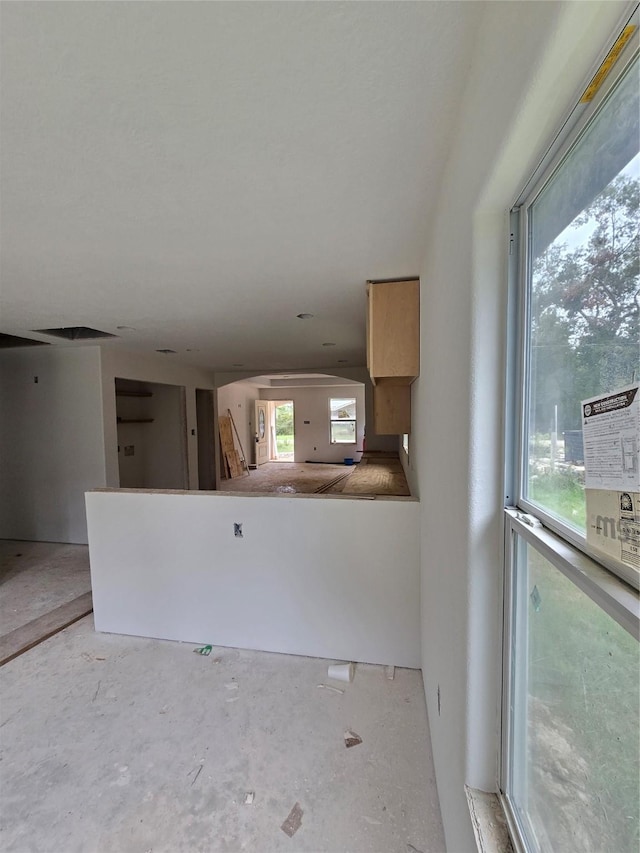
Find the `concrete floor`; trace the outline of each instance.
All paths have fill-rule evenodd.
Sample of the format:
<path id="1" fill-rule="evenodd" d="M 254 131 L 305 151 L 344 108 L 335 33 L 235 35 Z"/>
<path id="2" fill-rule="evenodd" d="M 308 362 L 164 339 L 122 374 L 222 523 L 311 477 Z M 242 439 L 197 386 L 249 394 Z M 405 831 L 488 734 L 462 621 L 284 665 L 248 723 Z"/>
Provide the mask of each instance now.
<path id="1" fill-rule="evenodd" d="M 88 547 L 84 545 L 0 540 L 0 635 L 4 635 L 91 590 Z"/>
<path id="2" fill-rule="evenodd" d="M 1 850 L 6 851 L 90 851 L 94 853 L 149 853 L 184 851 L 362 851 L 368 853 L 442 853 L 445 849 L 430 751 L 429 733 L 420 671 L 397 669 L 395 681 L 386 680 L 383 667 L 358 665 L 353 683 L 327 682 L 327 660 L 215 648 L 209 658 L 192 653 L 192 645 L 95 633 L 91 615 L 0 668 L 0 728 L 2 800 Z M 291 839 L 280 828 L 297 801 L 303 811 L 302 824 Z M 350 728 L 362 737 L 362 744 L 345 749 L 344 732 Z M 321 682 L 344 688 L 344 695 L 316 687 Z M 244 805 L 245 792 L 256 792 L 253 805 Z"/>

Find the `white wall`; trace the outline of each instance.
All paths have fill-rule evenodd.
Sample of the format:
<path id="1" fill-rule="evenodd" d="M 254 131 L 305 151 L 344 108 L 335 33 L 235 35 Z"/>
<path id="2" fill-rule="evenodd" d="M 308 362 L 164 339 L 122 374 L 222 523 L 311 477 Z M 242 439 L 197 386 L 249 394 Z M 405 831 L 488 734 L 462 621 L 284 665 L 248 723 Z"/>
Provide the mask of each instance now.
<path id="1" fill-rule="evenodd" d="M 4 350 L 0 355 L 0 538 L 78 543 L 87 543 L 84 501 L 84 491 L 106 484 L 102 418 L 100 351 L 98 347 L 58 347 L 53 345 L 29 349 Z"/>
<path id="2" fill-rule="evenodd" d="M 502 519 L 503 354 L 509 207 L 559 125 L 564 114 L 589 78 L 589 72 L 623 8 L 623 3 L 520 3 L 488 3 L 475 43 L 467 87 L 434 218 L 429 229 L 421 277 L 422 331 L 421 375 L 414 387 L 414 425 L 410 450 L 417 463 L 418 491 L 421 497 L 422 663 L 438 788 L 448 851 L 476 851 L 464 793 L 464 783 L 496 791 L 499 729 Z"/>
<path id="3" fill-rule="evenodd" d="M 214 374 L 204 369 L 195 368 L 175 360 L 176 356 L 152 353 L 148 354 L 125 350 L 114 346 L 101 347 L 102 377 L 102 401 L 104 416 L 104 450 L 106 465 L 107 486 L 119 487 L 118 442 L 116 414 L 115 377 L 185 387 L 185 404 L 187 436 L 188 486 L 191 489 L 198 489 L 198 460 L 197 423 L 195 394 L 196 388 L 214 389 Z"/>
<path id="4" fill-rule="evenodd" d="M 358 461 L 361 457 L 365 424 L 365 391 L 363 385 L 350 385 L 346 386 L 327 386 L 261 389 L 262 399 L 273 400 L 292 400 L 294 404 L 295 443 L 294 448 L 296 462 L 312 461 L 330 463 L 341 463 L 345 457 L 351 457 Z M 355 444 L 331 444 L 329 422 L 329 399 L 334 398 L 349 398 L 356 397 L 356 427 L 357 439 Z"/>
<path id="5" fill-rule="evenodd" d="M 154 493 L 107 491 L 86 494 L 95 626 L 100 631 L 365 662 L 415 667 L 420 664 L 420 636 L 418 504 L 411 499 L 361 500 L 335 496 L 236 496 L 218 493 Z M 243 538 L 234 537 L 234 522 L 243 524 Z"/>
<path id="6" fill-rule="evenodd" d="M 247 463 L 251 464 L 255 463 L 255 430 L 253 426 L 255 415 L 254 403 L 260 396 L 261 388 L 250 382 L 244 381 L 230 384 L 218 389 L 218 408 L 219 414 L 223 415 L 227 413 L 227 408 L 231 411 L 242 445 Z"/>

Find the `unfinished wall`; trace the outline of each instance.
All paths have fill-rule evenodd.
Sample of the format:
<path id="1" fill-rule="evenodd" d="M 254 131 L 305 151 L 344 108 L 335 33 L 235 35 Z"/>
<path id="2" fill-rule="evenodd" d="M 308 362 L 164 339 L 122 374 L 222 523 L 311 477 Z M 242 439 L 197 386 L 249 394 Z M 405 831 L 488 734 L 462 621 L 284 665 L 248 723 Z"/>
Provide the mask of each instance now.
<path id="1" fill-rule="evenodd" d="M 87 494 L 93 599 L 96 630 L 304 655 L 414 667 L 420 663 L 418 528 L 418 504 L 412 499 L 359 500 L 355 498 L 315 496 L 237 496 L 191 492 L 175 494 L 106 491 Z M 242 539 L 234 536 L 234 523 L 242 523 Z"/>
<path id="2" fill-rule="evenodd" d="M 102 414 L 100 353 L 99 347 L 60 347 L 52 346 L 29 349 L 7 350 L 0 353 L 0 538 L 77 543 L 87 543 L 84 501 L 84 491 L 106 484 Z"/>
<path id="3" fill-rule="evenodd" d="M 422 335 L 421 374 L 414 387 L 414 428 L 410 444 L 417 463 L 419 493 L 421 498 L 422 662 L 438 789 L 448 849 L 459 853 L 476 850 L 464 793 L 464 784 L 496 791 L 499 735 L 502 515 L 503 354 L 509 207 L 560 124 L 564 113 L 578 97 L 625 4 L 611 3 L 489 3 L 475 38 L 468 84 L 428 240 L 422 271 Z"/>
<path id="4" fill-rule="evenodd" d="M 214 389 L 213 373 L 181 363 L 172 355 L 138 353 L 113 346 L 101 347 L 102 377 L 102 403 L 104 415 L 104 450 L 106 465 L 107 486 L 119 487 L 118 443 L 116 413 L 115 378 L 120 377 L 126 379 L 180 386 L 185 388 L 185 411 L 187 442 L 188 488 L 198 489 L 198 454 L 196 405 L 195 396 L 196 388 Z"/>
<path id="5" fill-rule="evenodd" d="M 358 462 L 361 456 L 365 422 L 365 387 L 356 385 L 340 386 L 323 386 L 312 387 L 261 389 L 261 398 L 269 400 L 294 400 L 295 462 L 309 461 L 331 463 L 341 463 L 345 457 L 352 457 Z M 356 397 L 356 425 L 357 439 L 356 444 L 331 444 L 330 439 L 329 414 L 329 399 Z"/>
<path id="6" fill-rule="evenodd" d="M 249 381 L 243 381 L 223 386 L 218 389 L 218 410 L 220 414 L 226 414 L 228 408 L 231 411 L 242 445 L 247 463 L 251 464 L 255 463 L 255 430 L 253 423 L 255 416 L 255 401 L 261 398 L 261 389 Z"/>

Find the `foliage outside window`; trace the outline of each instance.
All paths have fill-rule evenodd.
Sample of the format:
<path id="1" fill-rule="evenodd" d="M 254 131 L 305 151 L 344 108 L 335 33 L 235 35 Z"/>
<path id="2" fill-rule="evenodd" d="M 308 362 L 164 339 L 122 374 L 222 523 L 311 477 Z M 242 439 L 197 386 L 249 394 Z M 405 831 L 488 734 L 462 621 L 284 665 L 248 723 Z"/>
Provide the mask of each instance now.
<path id="1" fill-rule="evenodd" d="M 356 398 L 330 398 L 330 440 L 332 444 L 355 444 L 357 435 L 356 426 Z"/>

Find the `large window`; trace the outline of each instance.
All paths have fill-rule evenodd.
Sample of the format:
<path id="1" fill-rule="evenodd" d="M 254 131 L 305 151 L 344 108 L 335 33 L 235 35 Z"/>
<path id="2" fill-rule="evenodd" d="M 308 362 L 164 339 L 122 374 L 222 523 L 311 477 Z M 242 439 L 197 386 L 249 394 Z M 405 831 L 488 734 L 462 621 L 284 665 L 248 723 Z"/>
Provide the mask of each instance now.
<path id="1" fill-rule="evenodd" d="M 357 435 L 356 426 L 356 398 L 330 398 L 330 440 L 332 444 L 355 444 Z"/>
<path id="2" fill-rule="evenodd" d="M 528 450 L 523 495 L 535 506 L 582 533 L 586 527 L 584 447 L 581 400 L 612 393 L 640 378 L 638 245 L 640 157 L 638 150 L 638 62 L 629 68 L 527 211 L 529 313 L 527 426 L 526 441 Z"/>
<path id="3" fill-rule="evenodd" d="M 514 463 L 506 516 L 504 684 L 501 790 L 511 826 L 521 850 L 620 853 L 638 850 L 640 842 L 640 659 L 638 641 L 638 578 L 640 574 L 640 495 L 637 398 L 640 375 L 640 285 L 639 260 L 640 186 L 639 75 L 637 29 L 627 27 L 611 55 L 607 80 L 585 97 L 532 182 L 513 215 L 514 244 L 519 246 L 517 281 L 519 370 L 513 374 L 513 393 L 521 392 L 512 442 Z M 594 421 L 595 401 L 606 416 Z M 614 406 L 631 404 L 629 417 Z"/>

